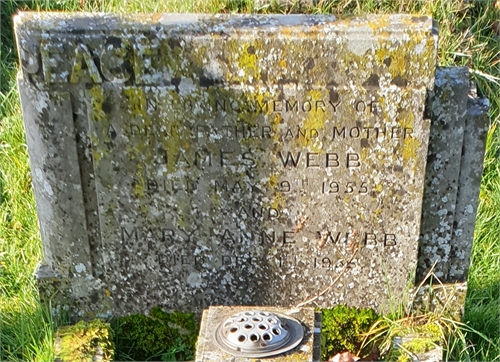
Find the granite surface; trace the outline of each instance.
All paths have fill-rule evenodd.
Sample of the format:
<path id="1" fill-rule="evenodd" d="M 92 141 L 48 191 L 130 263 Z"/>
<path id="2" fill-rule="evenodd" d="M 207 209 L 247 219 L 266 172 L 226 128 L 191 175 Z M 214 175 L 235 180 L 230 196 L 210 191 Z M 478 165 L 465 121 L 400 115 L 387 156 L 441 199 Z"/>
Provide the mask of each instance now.
<path id="1" fill-rule="evenodd" d="M 430 135 L 422 216 L 421 238 L 419 244 L 419 260 L 416 278 L 417 282 L 421 281 L 431 269 L 436 277 L 447 283 L 466 281 L 468 272 L 483 164 L 489 105 L 488 100 L 478 98 L 469 94 L 469 68 L 451 67 L 437 67 L 435 87 L 429 98 L 428 110 L 432 121 Z"/>
<path id="2" fill-rule="evenodd" d="M 445 281 L 451 282 L 455 281 L 460 282 L 466 281 L 470 264 L 471 253 L 474 236 L 475 225 L 478 208 L 481 180 L 486 143 L 486 139 L 489 126 L 489 100 L 470 96 L 467 101 L 467 111 L 465 119 L 463 146 L 460 168 L 459 186 L 457 194 L 457 201 L 454 222 L 454 235 L 450 250 L 448 275 Z"/>
<path id="3" fill-rule="evenodd" d="M 328 16 L 289 15 L 249 16 L 165 14 L 143 15 L 20 13 L 14 20 L 21 65 L 19 81 L 44 252 L 40 278 L 44 296 L 58 292 L 76 314 L 102 315 L 138 313 L 159 305 L 169 310 L 199 311 L 212 304 L 294 306 L 327 287 L 342 270 L 343 276 L 316 302 L 321 308 L 341 303 L 356 306 L 370 306 L 378 310 L 388 307 L 390 297 L 401 296 L 416 267 L 430 120 L 424 117 L 425 98 L 434 81 L 437 36 L 431 18 L 402 15 L 377 15 L 345 19 Z"/>

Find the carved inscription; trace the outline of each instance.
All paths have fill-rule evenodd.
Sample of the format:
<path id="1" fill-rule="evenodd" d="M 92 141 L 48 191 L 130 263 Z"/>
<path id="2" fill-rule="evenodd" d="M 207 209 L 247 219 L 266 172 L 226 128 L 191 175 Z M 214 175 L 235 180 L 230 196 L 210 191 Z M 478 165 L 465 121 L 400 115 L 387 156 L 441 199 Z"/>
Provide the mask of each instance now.
<path id="1" fill-rule="evenodd" d="M 28 129 L 48 128 L 32 152 L 35 167 L 58 173 L 58 156 L 49 164 L 36 148 L 59 150 L 59 156 L 69 147 L 77 172 L 63 175 L 83 206 L 82 228 L 91 233 L 85 266 L 96 278 L 78 297 L 91 313 L 145 313 L 158 304 L 167 311 L 198 312 L 210 305 L 268 305 L 278 301 L 279 307 L 291 307 L 311 300 L 323 309 L 340 303 L 386 310 L 388 296 L 400 296 L 416 264 L 430 121 L 423 118 L 426 97 L 432 85 L 436 39 L 431 19 L 399 15 L 367 17 L 338 21 L 334 17 L 280 16 L 269 14 L 258 16 L 149 14 L 139 16 L 39 14 L 22 13 L 15 19 L 21 70 L 19 82 Z M 82 264 L 74 260 L 59 262 L 70 277 L 81 275 Z M 60 238 L 48 229 L 45 245 Z M 56 198 L 61 192 L 46 196 L 43 186 L 36 198 Z M 64 132 L 49 132 L 55 120 Z M 67 112 L 49 112 L 62 106 Z"/>
<path id="2" fill-rule="evenodd" d="M 247 112 L 266 113 L 270 112 L 279 113 L 285 113 L 289 112 L 294 113 L 307 113 L 311 112 L 316 113 L 320 112 L 323 113 L 328 112 L 335 113 L 338 111 L 342 101 L 322 100 L 299 100 L 295 99 L 273 100 L 257 100 L 253 102 L 243 102 L 232 99 L 223 99 L 219 100 L 215 100 L 213 104 L 216 111 L 232 112 L 236 113 Z M 373 110 L 372 103 L 379 103 L 373 101 L 370 105 L 370 109 Z M 338 94 L 335 92 L 335 98 L 338 98 Z M 366 111 L 366 104 L 363 110 Z M 360 101 L 364 104 L 364 101 Z"/>
<path id="3" fill-rule="evenodd" d="M 157 227 L 155 228 L 145 228 L 129 227 L 131 228 L 121 227 L 121 241 L 126 244 L 131 242 L 138 243 L 156 242 L 160 242 L 165 245 L 174 244 L 178 241 L 196 243 L 196 230 L 192 231 L 186 231 L 182 229 L 170 227 L 166 228 Z M 345 231 L 330 231 L 326 230 L 313 232 L 317 238 L 324 237 L 327 245 L 329 243 L 342 245 L 346 246 L 348 240 L 352 240 L 356 237 L 355 242 L 359 245 L 368 247 L 381 246 L 393 246 L 397 245 L 396 238 L 396 234 L 386 233 L 378 233 L 371 231 L 362 233 Z M 272 229 L 259 231 L 254 233 L 249 233 L 237 232 L 229 229 L 225 229 L 214 234 L 219 236 L 221 241 L 235 243 L 242 242 L 246 239 L 250 239 L 258 244 L 268 243 L 289 244 L 297 244 L 299 241 L 294 230 L 285 230 L 281 232 Z M 280 211 L 275 209 L 269 209 L 266 216 L 270 219 L 277 219 L 280 215 Z M 257 217 L 256 209 L 253 209 L 254 217 Z M 259 216 L 263 216 L 263 211 L 261 208 Z"/>
<path id="4" fill-rule="evenodd" d="M 170 204 L 163 206 L 164 220 L 173 217 L 180 220 L 165 228 L 120 227 L 120 237 L 125 246 L 131 243 L 143 246 L 145 252 L 153 252 L 161 246 L 168 248 L 178 245 L 196 245 L 206 238 L 211 238 L 226 246 L 251 245 L 278 248 L 273 260 L 280 266 L 300 264 L 309 268 L 333 270 L 342 264 L 337 255 L 328 255 L 334 250 L 348 250 L 348 240 L 367 250 L 392 250 L 399 247 L 397 232 L 368 230 L 355 233 L 342 229 L 342 224 L 329 228 L 327 219 L 321 228 L 316 219 L 315 226 L 290 227 L 289 205 L 270 206 L 269 195 L 280 195 L 291 200 L 300 196 L 303 203 L 316 197 L 328 201 L 328 207 L 344 207 L 351 196 L 358 202 L 368 201 L 387 191 L 384 184 L 369 177 L 365 149 L 384 149 L 382 154 L 398 154 L 406 141 L 413 142 L 413 129 L 409 123 L 397 125 L 380 122 L 380 115 L 383 110 L 375 95 L 367 95 L 366 101 L 349 98 L 335 91 L 335 101 L 300 98 L 245 100 L 238 98 L 216 98 L 209 102 L 201 102 L 194 97 L 171 98 L 186 115 L 196 112 L 209 115 L 206 120 L 181 123 L 164 115 L 161 101 L 149 93 L 133 93 L 138 98 L 130 99 L 142 111 L 132 120 L 120 123 L 112 121 L 104 130 L 110 139 L 119 140 L 121 136 L 133 144 L 146 144 L 145 151 L 153 167 L 133 175 L 129 193 L 131 198 L 143 203 L 165 197 L 197 197 L 206 193 L 223 199 L 242 198 L 252 195 L 259 203 L 251 205 L 227 205 L 202 212 L 195 208 L 179 211 Z M 251 256 L 207 254 L 194 255 L 177 252 L 164 251 L 159 254 L 157 262 L 162 268 L 170 268 L 176 265 L 193 265 L 199 269 L 218 260 L 218 266 L 246 264 L 250 265 L 258 260 Z M 211 215 L 225 215 L 235 221 L 231 227 L 218 219 L 206 230 L 201 230 L 196 220 Z M 287 116 L 294 117 L 313 117 L 307 122 L 278 127 L 272 120 Z M 323 255 L 312 257 L 290 256 L 290 248 L 303 248 L 307 245 Z M 350 108 L 350 114 L 367 114 L 364 122 L 353 122 L 344 116 L 335 117 Z M 125 154 L 133 164 L 142 155 L 132 152 Z M 260 176 L 265 168 L 273 169 L 278 176 Z M 376 218 L 381 209 L 377 209 L 359 217 Z M 266 148 L 273 148 L 272 158 L 264 158 Z M 404 167 L 394 168 L 395 173 L 403 173 Z M 241 121 L 240 117 L 250 117 L 251 122 Z M 316 118 L 323 120 L 315 127 Z M 233 177 L 244 173 L 245 177 Z M 145 191 L 137 196 L 137 190 Z"/>
<path id="5" fill-rule="evenodd" d="M 286 141 L 296 139 L 317 139 L 324 134 L 328 134 L 327 138 L 332 142 L 349 139 L 361 139 L 383 141 L 387 139 L 394 140 L 412 138 L 413 129 L 406 127 L 376 127 L 372 126 L 354 127 L 350 127 L 332 126 L 330 130 L 309 129 L 298 126 L 294 129 L 290 128 L 279 134 L 278 139 Z M 272 130 L 271 126 L 258 126 L 238 125 L 214 127 L 203 124 L 192 127 L 191 131 L 192 137 L 200 138 L 221 137 L 235 139 L 271 139 L 275 137 L 276 133 Z M 160 128 L 155 126 L 147 127 L 140 127 L 136 125 L 132 125 L 125 131 L 132 136 L 140 136 L 156 135 L 171 138 L 179 136 L 179 127 L 174 125 Z M 117 125 L 113 125 L 111 130 L 114 130 Z"/>
<path id="6" fill-rule="evenodd" d="M 202 87 L 189 80 L 189 87 L 181 84 L 182 80 L 172 79 L 173 83 L 163 87 L 94 87 L 90 92 L 97 117 L 91 124 L 99 152 L 93 151 L 97 172 L 104 175 L 103 180 L 110 178 L 108 171 L 118 169 L 120 161 L 128 168 L 120 172 L 119 186 L 101 183 L 100 189 L 113 190 L 115 198 L 100 200 L 101 212 L 114 212 L 113 229 L 106 224 L 107 237 L 118 240 L 125 250 L 138 250 L 162 276 L 184 273 L 191 286 L 200 285 L 204 272 L 234 278 L 268 268 L 276 275 L 319 277 L 343 269 L 353 252 L 353 244 L 359 254 L 347 267 L 356 273 L 368 263 L 377 265 L 402 253 L 409 238 L 408 223 L 385 226 L 387 214 L 405 214 L 401 202 L 412 188 L 415 153 L 421 144 L 412 113 L 401 106 L 387 108 L 383 95 L 375 91 L 356 92 L 322 86 L 312 90 L 289 87 L 285 93 L 274 94 L 266 88 L 256 95 L 254 90 L 226 87 L 221 83 Z M 81 62 L 87 62 L 84 50 L 79 50 Z M 400 95 L 401 99 L 412 99 L 410 93 Z M 101 70 L 98 75 L 105 80 L 107 76 Z"/>
<path id="7" fill-rule="evenodd" d="M 296 168 L 301 166 L 307 168 L 318 168 L 322 167 L 327 168 L 335 168 L 339 167 L 352 168 L 360 167 L 360 158 L 358 153 L 347 153 L 341 156 L 337 153 L 328 153 L 322 154 L 309 152 L 305 153 L 299 152 L 293 153 L 289 152 L 285 155 L 281 152 L 277 152 L 282 163 L 283 167 L 292 167 Z"/>
<path id="8" fill-rule="evenodd" d="M 162 246 L 168 247 L 179 242 L 196 245 L 197 241 L 196 230 L 190 232 L 177 228 L 170 227 L 166 228 L 151 228 L 143 229 L 135 227 L 127 228 L 121 227 L 121 241 L 125 246 L 133 244 L 140 247 L 146 252 L 153 252 L 158 249 L 158 242 Z M 166 252 L 156 256 L 156 260 L 161 270 L 177 266 L 196 267 L 200 268 L 214 262 L 221 267 L 230 266 L 239 266 L 243 264 L 255 264 L 259 262 L 259 257 L 248 255 L 244 256 L 226 255 L 195 255 L 182 252 Z M 383 233 L 371 231 L 362 233 L 343 231 L 316 231 L 317 236 L 325 235 L 324 243 L 318 251 L 329 244 L 338 245 L 345 249 L 349 248 L 348 241 L 367 249 L 393 247 L 397 245 L 397 234 Z M 219 234 L 220 240 L 224 245 L 231 244 L 237 245 L 250 241 L 252 245 L 275 244 L 283 247 L 287 247 L 302 242 L 297 238 L 295 230 L 287 230 L 280 232 L 271 229 L 249 234 L 228 229 L 224 229 Z M 311 258 L 305 258 L 301 255 L 294 255 L 284 248 L 279 254 L 269 259 L 282 269 L 301 263 L 306 267 L 314 269 L 320 268 L 331 270 L 344 266 L 344 260 L 338 259 L 332 255 L 324 255 Z M 280 215 L 278 210 L 271 209 L 266 211 L 270 219 L 275 219 Z M 254 216 L 258 215 L 259 211 L 253 208 Z M 260 209 L 260 217 L 264 211 Z"/>

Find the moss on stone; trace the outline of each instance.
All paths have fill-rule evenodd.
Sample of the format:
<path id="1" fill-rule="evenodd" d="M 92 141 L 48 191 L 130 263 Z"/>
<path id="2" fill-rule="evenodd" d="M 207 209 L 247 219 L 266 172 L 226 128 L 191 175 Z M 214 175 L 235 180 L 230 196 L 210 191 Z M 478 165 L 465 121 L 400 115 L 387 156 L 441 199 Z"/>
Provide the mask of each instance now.
<path id="1" fill-rule="evenodd" d="M 435 348 L 436 348 L 437 341 L 431 337 L 417 337 L 409 341 L 402 343 L 400 348 L 392 348 L 388 355 L 386 359 L 387 361 L 398 362 L 411 362 L 412 358 L 410 354 L 416 354 L 416 355 L 428 352 Z"/>
<path id="2" fill-rule="evenodd" d="M 367 332 L 372 324 L 379 318 L 376 312 L 369 308 L 361 309 L 341 305 L 330 309 L 322 309 L 322 316 L 321 347 L 322 360 L 327 360 L 333 355 L 343 352 L 348 351 L 352 353 L 358 353 L 363 341 L 362 334 Z M 370 346 L 367 346 L 367 353 Z"/>
<path id="3" fill-rule="evenodd" d="M 398 362 L 412 362 L 412 355 L 417 355 L 429 352 L 438 346 L 441 342 L 442 337 L 440 327 L 436 324 L 431 322 L 416 326 L 414 326 L 407 330 L 402 329 L 400 334 L 408 336 L 397 346 L 393 346 L 386 358 L 387 361 Z"/>
<path id="4" fill-rule="evenodd" d="M 67 362 L 91 362 L 97 360 L 104 361 L 112 361 L 114 356 L 113 331 L 109 324 L 97 319 L 95 319 L 89 322 L 81 321 L 74 325 L 61 327 L 56 331 L 55 346 L 56 361 Z"/>
<path id="5" fill-rule="evenodd" d="M 433 349 L 436 345 L 435 341 L 432 340 L 432 338 L 427 337 L 425 338 L 417 338 L 409 342 L 403 344 L 403 347 L 415 353 L 424 353 L 429 351 Z"/>
<path id="6" fill-rule="evenodd" d="M 194 313 L 184 313 L 178 312 L 166 313 L 158 307 L 151 310 L 149 316 L 140 314 L 123 317 L 118 319 L 116 325 L 117 342 L 116 343 L 116 352 L 118 356 L 123 355 L 127 355 L 135 360 L 151 360 L 155 355 L 159 361 L 162 355 L 168 355 L 170 361 L 173 359 L 181 361 L 190 360 L 194 359 L 194 354 L 198 329 Z"/>

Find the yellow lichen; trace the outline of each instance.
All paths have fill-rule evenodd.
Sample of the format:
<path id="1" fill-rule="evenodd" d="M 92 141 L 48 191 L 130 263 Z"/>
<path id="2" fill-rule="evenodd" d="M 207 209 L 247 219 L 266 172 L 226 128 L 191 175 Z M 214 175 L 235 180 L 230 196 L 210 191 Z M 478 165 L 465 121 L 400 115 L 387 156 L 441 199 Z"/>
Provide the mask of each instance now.
<path id="1" fill-rule="evenodd" d="M 273 174 L 269 176 L 268 186 L 270 189 L 274 189 L 278 184 L 278 176 L 277 174 Z"/>
<path id="2" fill-rule="evenodd" d="M 404 140 L 403 147 L 403 159 L 406 163 L 410 161 L 411 160 L 416 160 L 418 150 L 421 145 L 421 141 L 415 138 L 407 138 Z"/>
<path id="3" fill-rule="evenodd" d="M 402 127 L 407 128 L 413 128 L 414 124 L 414 120 L 415 118 L 413 112 L 409 111 L 403 111 L 401 114 L 402 117 L 401 118 L 400 122 L 399 122 Z"/>
<path id="4" fill-rule="evenodd" d="M 390 15 L 386 15 L 385 14 L 377 16 L 370 21 L 368 22 L 368 26 L 377 33 L 379 33 L 385 31 L 391 24 L 391 22 Z"/>
<path id="5" fill-rule="evenodd" d="M 227 45 L 230 50 L 230 61 L 235 62 L 237 67 L 236 74 L 228 74 L 229 80 L 248 83 L 246 82 L 259 80 L 261 75 L 256 52 L 262 47 L 261 41 L 255 40 L 251 43 L 240 44 L 239 40 L 231 40 Z"/>
<path id="6" fill-rule="evenodd" d="M 328 118 L 328 113 L 322 110 L 321 107 L 316 107 L 316 102 L 321 101 L 328 97 L 328 91 L 325 89 L 322 90 L 316 89 L 307 92 L 306 99 L 310 102 L 312 107 L 311 111 L 307 113 L 307 117 L 303 122 L 303 127 L 309 134 L 304 137 L 299 137 L 298 142 L 302 147 L 308 146 L 313 151 L 321 153 L 325 153 L 325 150 L 314 142 L 316 140 L 311 137 L 311 131 L 314 130 L 321 134 L 321 132 L 325 127 L 325 123 Z"/>
<path id="7" fill-rule="evenodd" d="M 104 102 L 104 97 L 103 88 L 98 86 L 94 86 L 96 87 L 93 87 L 88 91 L 91 99 L 92 111 L 92 120 L 94 121 L 98 121 L 98 122 L 106 119 L 106 117 L 105 113 L 102 108 L 102 106 Z"/>
<path id="8" fill-rule="evenodd" d="M 124 88 L 123 91 L 128 103 L 128 108 L 133 116 L 140 116 L 146 118 L 147 114 L 147 110 L 146 99 L 145 95 L 142 89 L 138 87 L 132 87 L 128 88 Z"/>
<path id="9" fill-rule="evenodd" d="M 274 141 L 277 142 L 279 141 L 279 134 L 278 129 L 279 131 L 279 125 L 281 122 L 282 118 L 280 114 L 278 113 L 277 113 L 273 116 L 269 117 L 270 121 L 274 136 Z"/>
<path id="10" fill-rule="evenodd" d="M 280 207 L 284 205 L 287 199 L 286 196 L 279 192 L 276 192 L 273 199 L 272 198 L 271 204 L 270 206 L 275 209 L 279 209 Z"/>

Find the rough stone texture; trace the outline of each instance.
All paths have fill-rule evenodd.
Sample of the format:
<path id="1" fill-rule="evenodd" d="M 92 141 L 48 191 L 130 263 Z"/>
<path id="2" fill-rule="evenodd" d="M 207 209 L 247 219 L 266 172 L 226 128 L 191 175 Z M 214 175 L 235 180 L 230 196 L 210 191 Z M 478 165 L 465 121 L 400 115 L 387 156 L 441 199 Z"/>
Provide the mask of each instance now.
<path id="1" fill-rule="evenodd" d="M 489 101 L 485 99 L 473 98 L 468 97 L 467 114 L 466 113 L 463 145 L 458 192 L 454 223 L 454 234 L 450 252 L 448 278 L 444 281 L 466 281 L 470 262 L 471 251 L 479 199 L 479 195 L 488 127 L 489 127 Z"/>
<path id="2" fill-rule="evenodd" d="M 317 6 L 321 0 L 254 0 L 254 7 L 257 9 L 265 9 L 272 8 L 277 5 L 283 9 L 303 8 L 304 7 Z M 331 1 L 323 1 L 322 3 L 324 6 Z"/>
<path id="3" fill-rule="evenodd" d="M 332 3 L 336 0 L 253 0 L 253 8 L 258 11 L 261 10 L 270 10 L 279 11 L 277 10 L 295 12 L 309 9 L 313 7 L 324 9 L 328 9 L 332 7 Z"/>
<path id="4" fill-rule="evenodd" d="M 444 282 L 465 282 L 469 265 L 482 169 L 488 118 L 488 101 L 469 97 L 469 74 L 467 68 L 438 68 L 436 72 L 435 88 L 429 99 L 428 109 L 431 113 L 431 126 L 425 183 L 424 199 L 422 217 L 421 239 L 419 245 L 419 260 L 416 280 L 421 281 L 436 262 L 433 273 Z"/>
<path id="5" fill-rule="evenodd" d="M 305 362 L 315 362 L 320 360 L 320 328 L 315 315 L 314 308 L 302 308 L 294 309 L 270 307 L 226 307 L 216 306 L 203 311 L 196 351 L 196 362 L 216 362 L 220 361 L 237 362 L 242 362 L 259 361 L 255 359 L 236 357 L 220 349 L 214 340 L 214 332 L 218 325 L 234 314 L 251 309 L 257 309 L 289 316 L 301 322 L 304 327 L 304 337 L 302 342 L 296 347 L 287 353 L 277 356 L 263 359 L 266 361 L 273 362 L 284 362 L 288 361 Z"/>
<path id="6" fill-rule="evenodd" d="M 405 356 L 408 358 L 406 359 L 401 358 L 401 360 L 408 360 L 412 362 L 441 362 L 443 359 L 443 346 L 436 346 L 436 347 L 426 352 L 416 353 L 411 352 Z M 406 343 L 411 343 L 417 340 L 425 340 L 425 336 L 410 336 L 398 337 L 394 337 L 392 347 L 397 349 L 405 348 Z M 403 354 L 408 351 L 407 349 Z M 400 359 L 396 360 L 399 361 Z"/>
<path id="7" fill-rule="evenodd" d="M 433 86 L 437 40 L 431 18 L 402 15 L 380 15 L 338 20 L 331 16 L 278 16 L 138 15 L 21 13 L 14 19 L 22 69 L 19 80 L 44 247 L 42 293 L 51 294 L 50 284 L 67 288 L 60 291 L 76 313 L 104 315 L 144 312 L 158 304 L 166 309 L 199 310 L 213 304 L 294 306 L 327 287 L 343 268 L 356 248 L 360 249 L 337 283 L 316 303 L 323 308 L 339 303 L 381 309 L 388 305 L 388 295 L 401 296 L 416 267 L 424 176 L 430 121 L 423 117 L 426 93 Z"/>
<path id="8" fill-rule="evenodd" d="M 70 94 L 66 91 L 50 91 L 46 89 L 39 89 L 19 78 L 19 89 L 26 126 L 26 136 L 34 189 L 44 253 L 43 265 L 39 272 L 41 283 L 47 287 L 41 289 L 42 295 L 50 298 L 57 294 L 62 297 L 69 296 L 67 286 L 71 285 L 72 290 L 71 297 L 77 299 L 87 294 L 87 290 L 98 289 L 103 285 L 100 280 L 93 277 L 93 267 L 85 214 L 85 203 L 75 139 L 75 132 Z M 72 279 L 70 283 L 66 282 L 68 278 Z"/>
<path id="9" fill-rule="evenodd" d="M 458 321 L 462 320 L 464 313 L 465 302 L 467 291 L 467 282 L 462 283 L 425 285 L 424 285 L 416 292 L 412 302 L 412 306 L 411 310 L 415 315 L 433 312 L 439 315 L 444 315 Z"/>

